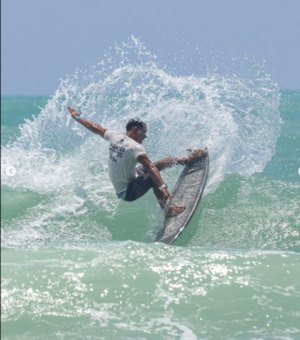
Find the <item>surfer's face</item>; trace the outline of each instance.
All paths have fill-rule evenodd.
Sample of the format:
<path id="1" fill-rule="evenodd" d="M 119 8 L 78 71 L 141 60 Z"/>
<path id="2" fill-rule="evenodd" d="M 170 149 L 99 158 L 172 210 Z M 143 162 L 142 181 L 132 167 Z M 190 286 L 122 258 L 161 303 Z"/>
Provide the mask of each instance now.
<path id="1" fill-rule="evenodd" d="M 147 139 L 146 132 L 147 132 L 146 129 L 142 128 L 137 128 L 136 131 L 136 141 L 141 144 L 142 144 L 143 141 L 146 137 Z"/>
<path id="2" fill-rule="evenodd" d="M 135 140 L 137 142 L 141 144 L 145 138 L 147 138 L 146 134 L 147 130 L 143 128 L 139 127 L 135 127 L 128 131 L 127 130 L 127 135 L 131 138 Z"/>

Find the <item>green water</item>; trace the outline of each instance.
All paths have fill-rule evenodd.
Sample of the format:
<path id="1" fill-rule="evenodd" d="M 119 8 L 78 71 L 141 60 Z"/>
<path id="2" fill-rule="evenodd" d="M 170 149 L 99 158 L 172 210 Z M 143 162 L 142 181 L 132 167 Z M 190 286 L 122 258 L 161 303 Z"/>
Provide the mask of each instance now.
<path id="1" fill-rule="evenodd" d="M 2 332 L 9 338 L 96 338 L 145 338 L 150 339 L 183 338 L 187 339 L 202 338 L 272 338 L 281 337 L 296 338 L 298 334 L 299 306 L 299 255 L 295 253 L 258 251 L 253 252 L 221 251 L 214 251 L 200 247 L 177 248 L 160 245 L 150 245 L 127 242 L 102 243 L 98 244 L 98 250 L 73 248 L 69 249 L 51 249 L 18 251 L 5 250 L 3 260 L 5 277 L 2 284 L 4 289 L 2 305 L 3 321 Z"/>

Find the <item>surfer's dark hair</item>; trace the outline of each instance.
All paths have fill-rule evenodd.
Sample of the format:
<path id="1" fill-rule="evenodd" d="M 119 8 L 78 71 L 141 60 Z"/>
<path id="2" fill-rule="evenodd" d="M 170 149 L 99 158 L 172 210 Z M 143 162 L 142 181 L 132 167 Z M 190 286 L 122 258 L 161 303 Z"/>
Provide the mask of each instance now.
<path id="1" fill-rule="evenodd" d="M 126 130 L 127 132 L 131 130 L 133 127 L 137 127 L 142 128 L 146 131 L 147 131 L 147 127 L 146 123 L 144 123 L 141 119 L 137 118 L 132 118 L 134 119 L 130 119 L 126 125 Z"/>

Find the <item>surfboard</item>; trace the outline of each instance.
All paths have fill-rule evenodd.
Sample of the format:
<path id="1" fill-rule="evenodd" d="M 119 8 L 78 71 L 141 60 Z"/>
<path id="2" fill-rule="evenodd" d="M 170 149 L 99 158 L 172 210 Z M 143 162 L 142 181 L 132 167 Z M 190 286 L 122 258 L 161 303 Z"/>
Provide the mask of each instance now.
<path id="1" fill-rule="evenodd" d="M 207 155 L 189 164 L 185 165 L 177 181 L 172 193 L 174 196 L 171 200 L 170 205 L 177 205 L 186 207 L 182 213 L 176 216 L 170 217 L 165 215 L 163 228 L 159 232 L 155 240 L 157 242 L 162 242 L 166 244 L 172 244 L 179 236 L 187 226 L 195 211 L 201 199 L 207 180 L 209 168 L 209 156 L 207 152 Z"/>

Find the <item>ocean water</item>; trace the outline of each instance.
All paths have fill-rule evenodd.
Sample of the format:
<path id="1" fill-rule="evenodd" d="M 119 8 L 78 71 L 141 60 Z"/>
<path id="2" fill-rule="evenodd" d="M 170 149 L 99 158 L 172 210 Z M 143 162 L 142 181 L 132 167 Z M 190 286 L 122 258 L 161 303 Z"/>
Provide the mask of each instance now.
<path id="1" fill-rule="evenodd" d="M 250 65 L 244 75 L 222 74 L 215 70 L 199 76 L 179 76 L 171 73 L 138 41 L 133 39 L 132 45 L 124 44 L 106 54 L 102 61 L 84 70 L 78 70 L 64 78 L 53 95 L 45 97 L 2 97 L 1 216 L 2 254 L 1 305 L 2 324 L 1 335 L 3 339 L 300 339 L 300 91 L 283 91 L 257 64 Z M 115 195 L 107 173 L 108 146 L 104 140 L 94 135 L 72 120 L 65 108 L 71 104 L 83 112 L 83 116 L 114 129 L 122 129 L 129 118 L 139 116 L 148 123 L 149 131 L 145 146 L 153 160 L 169 155 L 185 155 L 187 149 L 208 146 L 210 153 L 210 174 L 203 198 L 188 227 L 172 246 L 152 242 L 162 223 L 162 213 L 152 193 L 133 203 L 120 202 Z M 171 189 L 181 169 L 177 167 L 164 171 L 163 176 Z"/>

